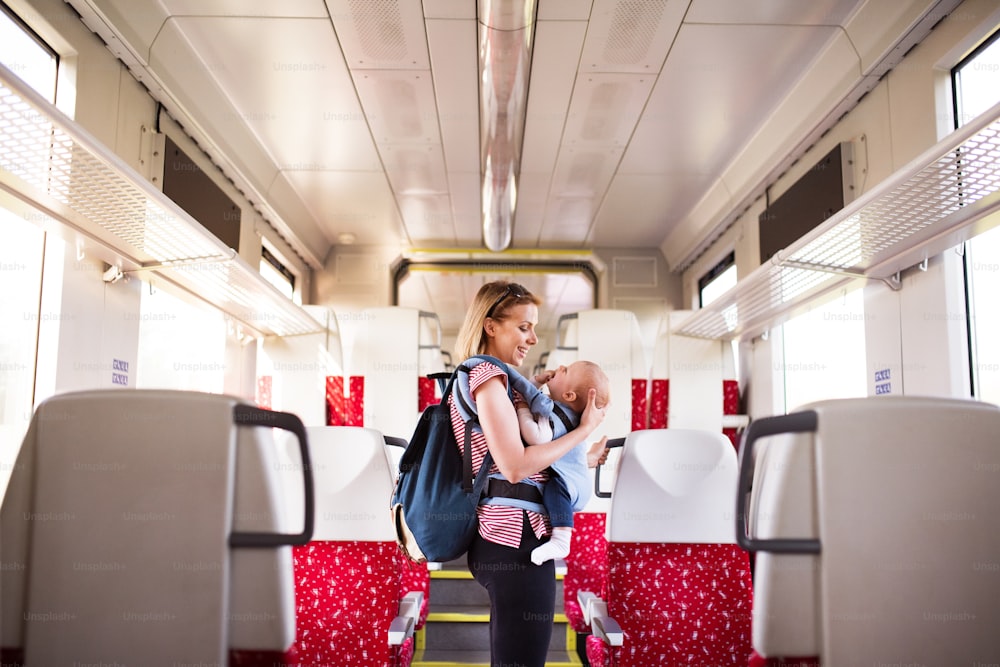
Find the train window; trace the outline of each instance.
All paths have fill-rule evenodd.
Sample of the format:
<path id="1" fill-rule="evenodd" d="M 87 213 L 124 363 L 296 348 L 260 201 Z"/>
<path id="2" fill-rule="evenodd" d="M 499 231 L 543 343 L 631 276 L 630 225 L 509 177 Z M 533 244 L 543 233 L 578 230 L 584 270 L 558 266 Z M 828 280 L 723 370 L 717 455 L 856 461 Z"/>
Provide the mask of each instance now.
<path id="1" fill-rule="evenodd" d="M 265 280 L 274 286 L 283 294 L 291 300 L 294 296 L 295 276 L 266 246 L 262 248 L 262 256 L 259 269 L 262 276 Z"/>
<path id="2" fill-rule="evenodd" d="M 0 328 L 0 497 L 5 487 L 33 410 L 35 368 L 38 328 L 41 317 L 39 310 L 41 287 L 44 234 L 38 227 L 12 212 L 0 208 L 0 226 L 4 231 L 4 241 L 0 246 L 0 312 L 4 312 L 4 326 Z"/>
<path id="3" fill-rule="evenodd" d="M 226 361 L 225 352 L 227 325 L 225 317 L 220 310 L 189 302 L 147 283 L 143 288 L 141 301 L 136 386 L 140 388 L 195 390 L 222 394 L 225 384 Z"/>
<path id="4" fill-rule="evenodd" d="M 0 62 L 7 68 L 51 102 L 55 97 L 58 60 L 56 53 L 19 20 L 15 14 L 0 2 Z"/>
<path id="5" fill-rule="evenodd" d="M 722 261 L 717 264 L 698 280 L 699 296 L 699 308 L 707 305 L 731 288 L 737 284 L 737 273 L 734 252 L 730 252 Z"/>
<path id="6" fill-rule="evenodd" d="M 982 400 L 993 403 L 1000 403 L 1000 314 L 992 305 L 1000 288 L 1000 226 L 969 240 L 966 245 L 965 261 L 966 265 L 970 364 L 973 395 Z M 1000 32 L 997 32 L 953 69 L 952 74 L 955 108 L 956 126 L 960 126 L 1000 101 Z"/>
<path id="7" fill-rule="evenodd" d="M 798 406 L 815 401 L 837 398 L 865 397 L 867 393 L 866 374 L 865 322 L 863 290 L 856 289 L 782 324 L 783 362 L 775 365 L 775 370 L 784 374 L 785 413 L 794 411 Z"/>
<path id="8" fill-rule="evenodd" d="M 23 215 L 6 209 L 0 204 L 0 226 L 4 231 L 4 240 L 0 247 L 0 311 L 5 314 L 4 326 L 0 330 L 0 497 L 4 492 L 17 454 L 33 410 L 39 325 L 43 317 L 39 307 L 42 282 L 45 233 Z M 4 4 L 0 2 L 0 63 L 50 101 L 54 101 L 57 61 L 56 54 L 19 20 Z"/>

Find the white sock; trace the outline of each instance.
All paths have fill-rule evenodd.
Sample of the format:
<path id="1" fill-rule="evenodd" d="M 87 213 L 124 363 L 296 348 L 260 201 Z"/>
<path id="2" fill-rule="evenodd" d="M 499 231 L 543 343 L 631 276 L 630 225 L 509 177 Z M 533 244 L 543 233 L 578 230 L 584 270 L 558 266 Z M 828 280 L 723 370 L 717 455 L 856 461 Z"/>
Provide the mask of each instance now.
<path id="1" fill-rule="evenodd" d="M 573 528 L 569 527 L 553 527 L 549 541 L 535 548 L 531 553 L 531 559 L 534 564 L 539 565 L 548 560 L 552 559 L 563 558 L 570 553 L 570 545 Z"/>

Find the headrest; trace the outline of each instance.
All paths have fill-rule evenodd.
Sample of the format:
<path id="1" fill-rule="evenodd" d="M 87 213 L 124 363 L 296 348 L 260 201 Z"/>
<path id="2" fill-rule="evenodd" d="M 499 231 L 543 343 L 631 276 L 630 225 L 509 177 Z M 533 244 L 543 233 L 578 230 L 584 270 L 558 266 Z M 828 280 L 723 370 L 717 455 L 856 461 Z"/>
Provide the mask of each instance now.
<path id="1" fill-rule="evenodd" d="M 316 513 L 313 540 L 362 541 L 395 541 L 395 534 L 390 517 L 389 507 L 394 481 L 381 432 L 365 427 L 327 426 L 307 428 L 316 490 Z"/>
<path id="2" fill-rule="evenodd" d="M 736 455 L 731 443 L 722 433 L 689 429 L 652 429 L 631 432 L 626 439 L 608 516 L 608 540 L 616 542 L 690 543 L 735 543 L 733 515 L 738 475 Z"/>

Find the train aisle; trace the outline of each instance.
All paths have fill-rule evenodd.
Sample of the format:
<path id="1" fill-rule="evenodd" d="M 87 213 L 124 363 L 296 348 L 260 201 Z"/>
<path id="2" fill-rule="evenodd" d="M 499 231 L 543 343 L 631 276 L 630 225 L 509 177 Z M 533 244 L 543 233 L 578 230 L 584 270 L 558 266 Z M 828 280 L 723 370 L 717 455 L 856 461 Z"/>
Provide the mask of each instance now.
<path id="1" fill-rule="evenodd" d="M 416 634 L 417 644 L 412 667 L 488 667 L 490 663 L 489 642 L 489 602 L 486 591 L 474 581 L 464 556 L 460 559 L 443 564 L 430 572 L 430 609 L 425 627 Z M 553 632 L 546 667 L 569 667 L 583 664 L 576 651 L 576 634 L 569 625 L 563 609 L 562 584 L 564 568 L 560 561 L 557 565 L 556 607 Z"/>

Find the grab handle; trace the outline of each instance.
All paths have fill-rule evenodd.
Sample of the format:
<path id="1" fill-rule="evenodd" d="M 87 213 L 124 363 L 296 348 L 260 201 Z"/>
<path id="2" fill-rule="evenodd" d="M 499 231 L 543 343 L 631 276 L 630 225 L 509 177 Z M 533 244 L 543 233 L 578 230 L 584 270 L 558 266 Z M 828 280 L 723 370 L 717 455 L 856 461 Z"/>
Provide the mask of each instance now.
<path id="1" fill-rule="evenodd" d="M 290 413 L 266 410 L 244 404 L 236 404 L 233 410 L 233 420 L 239 426 L 256 426 L 277 428 L 292 432 L 298 440 L 303 476 L 305 509 L 303 531 L 297 534 L 291 534 L 256 532 L 232 532 L 229 537 L 229 546 L 234 547 L 273 547 L 289 545 L 305 545 L 311 540 L 314 528 L 315 503 L 314 498 L 314 483 L 305 428 L 298 416 Z"/>
<path id="2" fill-rule="evenodd" d="M 747 502 L 752 485 L 754 468 L 754 448 L 759 438 L 786 433 L 816 433 L 818 418 L 815 411 L 810 410 L 790 414 L 753 420 L 745 432 L 740 455 L 740 467 L 735 518 L 736 522 L 736 539 L 740 547 L 748 551 L 764 551 L 776 553 L 811 554 L 820 553 L 822 545 L 818 539 L 802 538 L 783 538 L 759 539 L 748 535 Z"/>
<path id="3" fill-rule="evenodd" d="M 598 465 L 595 470 L 595 485 L 594 492 L 596 497 L 603 498 L 609 498 L 613 495 L 611 491 L 604 492 L 600 490 L 600 480 L 602 465 Z M 626 438 L 620 436 L 619 438 L 609 439 L 606 444 L 606 449 L 619 448 L 624 446 Z"/>

